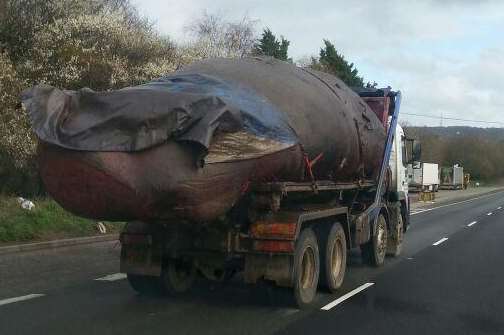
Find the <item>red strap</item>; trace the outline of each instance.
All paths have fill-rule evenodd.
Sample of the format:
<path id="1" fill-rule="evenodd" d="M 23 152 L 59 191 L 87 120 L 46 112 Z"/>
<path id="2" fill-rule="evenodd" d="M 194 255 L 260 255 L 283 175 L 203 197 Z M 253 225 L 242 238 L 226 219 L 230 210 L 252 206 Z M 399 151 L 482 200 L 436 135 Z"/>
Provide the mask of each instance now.
<path id="1" fill-rule="evenodd" d="M 310 161 L 307 154 L 305 152 L 304 155 L 304 159 L 308 174 L 313 182 L 315 179 L 314 175 L 313 174 L 312 167 L 323 157 L 323 153 L 321 153 L 314 158 L 314 159 Z"/>

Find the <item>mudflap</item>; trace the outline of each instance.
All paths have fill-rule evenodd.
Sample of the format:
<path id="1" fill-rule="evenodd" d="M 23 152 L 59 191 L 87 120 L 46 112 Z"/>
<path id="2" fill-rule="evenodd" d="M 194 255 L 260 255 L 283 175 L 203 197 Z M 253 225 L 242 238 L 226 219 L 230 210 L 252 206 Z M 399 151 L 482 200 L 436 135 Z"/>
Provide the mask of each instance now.
<path id="1" fill-rule="evenodd" d="M 352 245 L 357 246 L 367 243 L 371 237 L 371 227 L 369 215 L 365 213 L 360 214 L 355 220 L 355 224 L 352 230 L 352 237 L 351 242 L 352 240 Z"/>
<path id="2" fill-rule="evenodd" d="M 244 281 L 248 284 L 254 284 L 262 279 L 275 282 L 276 286 L 287 287 L 292 287 L 293 285 L 292 277 L 293 261 L 293 256 L 288 254 L 282 255 L 254 254 L 248 254 L 245 258 Z"/>
<path id="3" fill-rule="evenodd" d="M 389 218 L 388 222 L 389 238 L 389 249 L 393 248 L 396 245 L 402 242 L 398 239 L 402 236 L 404 227 L 403 228 L 404 223 L 402 219 L 400 202 L 397 202 L 397 204 L 391 205 L 388 206 L 388 214 Z M 390 252 L 390 250 L 387 251 Z"/>

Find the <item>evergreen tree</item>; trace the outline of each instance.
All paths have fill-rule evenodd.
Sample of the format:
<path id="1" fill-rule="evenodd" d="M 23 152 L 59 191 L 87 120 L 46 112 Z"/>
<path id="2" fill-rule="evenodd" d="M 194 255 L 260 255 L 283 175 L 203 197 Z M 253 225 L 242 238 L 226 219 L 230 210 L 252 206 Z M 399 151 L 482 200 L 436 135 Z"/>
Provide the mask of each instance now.
<path id="1" fill-rule="evenodd" d="M 343 55 L 339 54 L 332 43 L 328 40 L 324 40 L 325 47 L 320 49 L 320 55 L 319 59 L 312 58 L 312 62 L 311 67 L 317 70 L 333 74 L 337 76 L 349 86 L 352 87 L 364 87 L 363 77 L 358 75 L 358 70 L 355 68 L 353 63 L 349 63 L 345 59 Z"/>
<path id="2" fill-rule="evenodd" d="M 256 45 L 255 50 L 255 54 L 262 55 L 271 56 L 278 59 L 285 61 L 292 61 L 288 57 L 288 49 L 290 42 L 282 36 L 279 41 L 269 28 L 265 28 L 263 32 L 262 36 Z"/>
<path id="3" fill-rule="evenodd" d="M 278 49 L 275 55 L 274 56 L 275 58 L 287 61 L 289 60 L 288 55 L 288 48 L 290 44 L 290 41 L 286 40 L 282 35 L 281 37 L 281 41 Z"/>

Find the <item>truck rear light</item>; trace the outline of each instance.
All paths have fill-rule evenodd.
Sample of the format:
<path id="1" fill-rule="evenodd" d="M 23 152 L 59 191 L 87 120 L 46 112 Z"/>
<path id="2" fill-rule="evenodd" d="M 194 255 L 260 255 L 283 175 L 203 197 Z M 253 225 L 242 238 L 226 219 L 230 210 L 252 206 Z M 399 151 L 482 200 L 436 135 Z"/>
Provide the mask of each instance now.
<path id="1" fill-rule="evenodd" d="M 297 223 L 280 223 L 260 222 L 256 222 L 250 227 L 251 237 L 259 239 L 263 238 L 270 239 L 285 239 L 292 240 L 295 238 Z"/>
<path id="2" fill-rule="evenodd" d="M 271 253 L 281 252 L 290 253 L 294 251 L 294 242 L 292 241 L 265 240 L 264 240 L 255 240 L 253 243 L 253 247 L 255 251 L 266 252 L 273 252 Z"/>

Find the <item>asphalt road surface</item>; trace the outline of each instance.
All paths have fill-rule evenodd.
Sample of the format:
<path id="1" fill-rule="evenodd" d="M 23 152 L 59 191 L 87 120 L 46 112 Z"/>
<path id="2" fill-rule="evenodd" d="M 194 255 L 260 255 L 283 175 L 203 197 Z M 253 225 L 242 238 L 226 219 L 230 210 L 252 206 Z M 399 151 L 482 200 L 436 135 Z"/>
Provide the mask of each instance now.
<path id="1" fill-rule="evenodd" d="M 248 287 L 235 280 L 225 284 L 212 285 L 202 281 L 190 295 L 175 299 L 149 298 L 135 295 L 122 275 L 118 274 L 119 244 L 111 242 L 41 251 L 12 254 L 0 256 L 0 334 L 137 334 L 403 334 L 504 334 L 504 192 L 497 193 L 480 196 L 476 199 L 419 209 L 413 214 L 411 227 L 407 234 L 402 256 L 394 259 L 388 258 L 385 266 L 379 269 L 362 266 L 358 252 L 351 253 L 344 286 L 339 294 L 319 293 L 313 309 L 300 311 L 280 301 L 272 301 L 263 289 Z"/>

